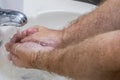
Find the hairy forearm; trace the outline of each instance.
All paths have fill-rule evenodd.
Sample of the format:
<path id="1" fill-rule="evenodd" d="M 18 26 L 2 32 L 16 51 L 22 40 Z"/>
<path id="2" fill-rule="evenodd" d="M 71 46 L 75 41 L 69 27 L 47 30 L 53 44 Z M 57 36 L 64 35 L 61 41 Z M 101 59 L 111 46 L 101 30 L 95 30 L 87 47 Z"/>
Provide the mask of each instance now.
<path id="1" fill-rule="evenodd" d="M 111 32 L 96 36 L 96 37 L 89 39 L 86 40 L 76 45 L 74 45 L 67 47 L 64 49 L 55 50 L 51 52 L 45 53 L 39 53 L 34 63 L 35 67 L 36 68 L 37 68 L 53 72 L 63 75 L 69 76 L 75 78 L 79 80 L 88 80 L 86 79 L 93 80 L 113 80 L 114 76 L 120 69 L 120 50 L 120 40 L 119 35 L 120 37 L 120 31 L 115 31 Z"/>
<path id="2" fill-rule="evenodd" d="M 115 30 L 120 29 L 120 15 L 119 17 L 120 11 L 120 0 L 108 0 L 106 1 L 100 6 L 95 10 L 92 12 L 86 15 L 79 19 L 74 23 L 64 30 L 63 45 L 66 45 L 72 43 L 76 43 L 82 41 L 87 38 L 92 37 L 90 36 L 94 36 L 101 33 L 105 33 L 106 32 Z"/>

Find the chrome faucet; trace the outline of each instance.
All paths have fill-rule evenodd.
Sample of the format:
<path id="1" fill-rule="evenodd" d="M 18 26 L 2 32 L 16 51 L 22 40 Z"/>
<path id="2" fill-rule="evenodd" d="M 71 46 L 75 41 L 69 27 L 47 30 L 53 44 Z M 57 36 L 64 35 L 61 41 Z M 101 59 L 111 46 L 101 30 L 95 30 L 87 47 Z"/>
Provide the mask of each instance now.
<path id="1" fill-rule="evenodd" d="M 0 8 L 0 27 L 15 26 L 15 27 L 21 27 L 24 26 L 27 23 L 27 17 L 22 13 L 18 11 L 15 11 L 15 10 L 10 10 L 10 9 L 2 9 Z M 2 37 L 0 36 L 0 46 L 2 46 L 3 41 L 2 41 Z M 0 34 L 0 35 L 2 35 Z"/>
<path id="2" fill-rule="evenodd" d="M 22 13 L 18 11 L 7 9 L 0 9 L 0 26 L 3 26 L 1 27 L 6 26 L 12 26 L 21 27 L 27 23 L 27 17 Z"/>

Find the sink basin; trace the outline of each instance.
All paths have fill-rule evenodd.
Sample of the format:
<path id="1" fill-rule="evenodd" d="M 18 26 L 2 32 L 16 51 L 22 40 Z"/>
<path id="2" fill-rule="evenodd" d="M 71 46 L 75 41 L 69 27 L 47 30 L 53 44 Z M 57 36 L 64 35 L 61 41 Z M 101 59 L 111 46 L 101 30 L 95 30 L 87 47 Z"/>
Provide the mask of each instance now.
<path id="1" fill-rule="evenodd" d="M 79 1 L 67 0 L 34 0 L 36 1 L 30 0 L 24 0 L 24 4 L 22 5 L 24 5 L 23 12 L 29 16 L 30 17 L 35 15 L 35 16 L 41 13 L 51 11 L 65 11 L 78 13 L 79 11 L 80 14 L 84 14 L 89 12 L 94 9 L 95 9 L 96 6 L 91 4 L 85 3 Z"/>
<path id="2" fill-rule="evenodd" d="M 25 29 L 31 26 L 32 25 L 37 25 L 44 26 L 48 28 L 57 30 L 62 29 L 66 27 L 68 26 L 66 25 L 69 25 L 72 21 L 77 19 L 81 14 L 79 13 L 74 12 L 62 11 L 49 11 L 47 12 L 39 13 L 37 16 L 30 18 L 29 19 L 28 25 L 27 23 L 23 28 L 25 28 Z"/>
<path id="3" fill-rule="evenodd" d="M 34 3 L 33 0 L 29 0 L 25 7 L 24 12 L 28 17 L 28 22 L 25 26 L 21 28 L 23 30 L 30 27 L 31 26 L 37 25 L 44 26 L 51 29 L 55 29 L 57 30 L 62 29 L 68 26 L 71 22 L 72 21 L 85 14 L 95 9 L 95 6 L 93 5 L 81 2 L 71 1 L 72 0 L 67 0 L 63 2 L 63 0 L 59 0 L 58 2 L 54 0 L 46 0 L 42 2 L 42 4 L 39 2 L 42 0 L 37 0 Z M 27 69 L 15 67 L 15 66 L 11 64 L 11 63 L 7 58 L 7 54 L 8 54 L 4 47 L 4 42 L 5 43 L 9 40 L 12 35 L 15 34 L 16 30 L 16 28 L 12 26 L 8 26 L 10 27 L 5 27 L 1 28 L 0 26 L 0 29 L 3 35 L 2 34 L 3 38 L 2 38 L 4 41 L 2 48 L 1 46 L 0 49 L 0 80 L 39 80 L 71 80 L 65 77 L 61 76 L 60 76 L 56 74 L 50 73 L 45 71 L 32 69 Z M 36 4 L 36 6 L 29 6 L 32 5 L 32 1 L 34 5 Z M 40 8 L 38 7 L 38 1 L 39 3 Z M 52 1 L 52 3 L 49 2 Z M 55 5 L 52 4 L 54 3 Z M 24 0 L 26 1 L 28 0 Z M 31 11 L 32 10 L 34 11 Z"/>

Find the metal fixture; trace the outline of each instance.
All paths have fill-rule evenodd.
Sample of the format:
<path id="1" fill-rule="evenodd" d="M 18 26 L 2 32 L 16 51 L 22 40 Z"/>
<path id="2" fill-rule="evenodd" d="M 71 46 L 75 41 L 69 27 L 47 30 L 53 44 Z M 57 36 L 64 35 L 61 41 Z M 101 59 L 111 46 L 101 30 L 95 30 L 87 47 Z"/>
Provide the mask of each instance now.
<path id="1" fill-rule="evenodd" d="M 5 26 L 12 26 L 21 27 L 27 23 L 27 17 L 21 12 L 8 9 L 0 9 L 0 26 L 4 27 Z"/>

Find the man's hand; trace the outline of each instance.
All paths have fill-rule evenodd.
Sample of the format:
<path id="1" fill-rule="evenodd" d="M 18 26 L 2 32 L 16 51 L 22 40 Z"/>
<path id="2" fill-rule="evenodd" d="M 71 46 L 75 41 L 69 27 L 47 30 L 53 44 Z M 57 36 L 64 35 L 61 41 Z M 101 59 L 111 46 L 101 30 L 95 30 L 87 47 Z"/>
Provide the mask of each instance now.
<path id="1" fill-rule="evenodd" d="M 52 47 L 44 46 L 41 45 L 33 42 L 18 43 L 13 43 L 9 42 L 9 44 L 8 42 L 6 46 L 7 50 L 7 51 L 11 52 L 9 54 L 9 58 L 13 63 L 14 64 L 17 66 L 21 67 L 32 68 L 33 66 L 32 67 L 32 62 L 35 60 L 37 55 L 39 51 L 43 52 L 44 51 L 48 51 L 54 49 Z"/>
<path id="2" fill-rule="evenodd" d="M 23 37 L 25 38 L 20 41 L 23 42 L 30 42 L 28 41 L 32 42 L 30 41 L 35 42 L 43 46 L 44 46 L 58 47 L 59 46 L 63 39 L 62 40 L 63 35 L 63 31 L 61 30 L 54 30 L 48 29 L 44 27 L 41 27 L 38 26 L 28 29 L 27 30 L 22 32 L 22 36 L 26 36 L 27 34 L 27 37 Z M 36 29 L 38 30 L 35 30 Z"/>
<path id="3" fill-rule="evenodd" d="M 10 52 L 9 57 L 10 60 L 12 60 L 12 62 L 16 65 L 20 67 L 26 67 L 30 68 L 32 67 L 32 63 L 36 58 L 37 55 L 39 51 L 41 52 L 50 51 L 54 49 L 61 43 L 62 39 L 62 32 L 60 31 L 51 30 L 43 27 L 42 27 L 37 26 L 30 28 L 26 30 L 21 33 L 18 32 L 18 33 L 14 35 L 10 42 L 7 43 L 6 46 L 7 51 Z"/>

